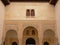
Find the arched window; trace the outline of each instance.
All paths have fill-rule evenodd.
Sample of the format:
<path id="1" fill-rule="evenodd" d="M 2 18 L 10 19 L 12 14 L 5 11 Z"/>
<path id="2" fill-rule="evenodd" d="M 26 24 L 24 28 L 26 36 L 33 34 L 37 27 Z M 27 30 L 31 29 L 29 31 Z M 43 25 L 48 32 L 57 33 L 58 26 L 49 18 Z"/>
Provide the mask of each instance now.
<path id="1" fill-rule="evenodd" d="M 38 36 L 38 32 L 37 29 L 31 26 L 29 26 L 25 28 L 23 32 L 23 35 L 26 36 L 34 36 L 32 35 Z"/>
<path id="2" fill-rule="evenodd" d="M 34 39 L 32 38 L 28 38 L 26 41 L 26 45 L 35 45 L 36 44 Z"/>
<path id="3" fill-rule="evenodd" d="M 8 44 L 13 45 L 17 45 L 19 43 L 18 38 L 17 32 L 14 30 L 8 30 L 6 33 L 5 41 L 5 45 L 10 45 Z M 16 41 L 18 43 L 13 42 Z M 9 41 L 10 39 L 10 43 Z M 12 39 L 12 40 L 11 41 L 11 39 Z M 12 42 L 12 43 L 11 44 L 11 42 Z"/>
<path id="4" fill-rule="evenodd" d="M 44 45 L 49 45 L 49 43 L 48 42 L 44 42 Z"/>
<path id="5" fill-rule="evenodd" d="M 57 43 L 55 35 L 55 31 L 51 29 L 47 29 L 44 31 L 43 40 L 43 41 L 47 41 L 48 42 L 43 42 L 43 45 L 55 45 L 56 41 Z M 55 43 L 50 43 L 53 42 Z"/>
<path id="6" fill-rule="evenodd" d="M 12 45 L 17 45 L 17 43 L 15 42 L 13 42 Z"/>
<path id="7" fill-rule="evenodd" d="M 31 16 L 35 16 L 35 10 L 33 9 L 31 9 Z"/>
<path id="8" fill-rule="evenodd" d="M 32 31 L 32 35 L 35 35 L 35 31 L 33 29 Z"/>
<path id="9" fill-rule="evenodd" d="M 28 8 L 26 11 L 26 16 L 30 16 L 30 10 Z"/>

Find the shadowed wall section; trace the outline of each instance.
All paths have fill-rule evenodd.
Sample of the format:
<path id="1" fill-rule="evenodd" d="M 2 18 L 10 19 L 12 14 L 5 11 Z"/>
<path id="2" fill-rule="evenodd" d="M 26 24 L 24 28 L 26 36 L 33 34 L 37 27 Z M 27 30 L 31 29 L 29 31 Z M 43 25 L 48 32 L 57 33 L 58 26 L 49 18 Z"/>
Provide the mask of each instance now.
<path id="1" fill-rule="evenodd" d="M 14 45 L 14 44 L 18 45 L 18 41 L 17 32 L 13 30 L 8 30 L 10 31 L 7 31 L 5 39 L 5 45 Z M 15 42 L 17 43 L 14 43 Z"/>
<path id="2" fill-rule="evenodd" d="M 55 35 L 55 32 L 51 29 L 47 29 L 44 33 L 43 41 L 44 39 L 43 44 L 46 45 L 44 44 L 51 45 L 56 45 L 57 43 Z"/>

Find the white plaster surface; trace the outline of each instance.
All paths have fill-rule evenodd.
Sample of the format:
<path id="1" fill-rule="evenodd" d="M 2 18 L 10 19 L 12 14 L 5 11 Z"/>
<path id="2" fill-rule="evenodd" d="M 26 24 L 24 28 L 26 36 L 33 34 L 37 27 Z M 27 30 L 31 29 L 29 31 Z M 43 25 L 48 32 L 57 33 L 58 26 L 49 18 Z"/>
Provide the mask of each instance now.
<path id="1" fill-rule="evenodd" d="M 5 10 L 4 6 L 0 0 L 0 45 L 2 44 L 2 39 L 3 27 L 4 20 Z"/>
<path id="2" fill-rule="evenodd" d="M 11 3 L 9 4 L 11 5 L 6 6 L 6 15 L 5 20 L 55 20 L 55 11 L 54 6 L 53 6 L 48 3 L 34 3 L 36 2 L 33 3 L 29 2 L 31 3 L 27 2 L 28 3 L 24 2 L 13 2 Z M 35 17 L 31 18 L 33 17 L 30 18 L 26 17 L 26 10 L 29 9 L 34 9 L 35 11 Z"/>
<path id="3" fill-rule="evenodd" d="M 56 5 L 55 7 L 56 13 L 56 21 L 57 23 L 56 22 L 57 26 L 57 31 L 58 35 L 59 45 L 60 45 L 60 0 L 59 0 Z"/>

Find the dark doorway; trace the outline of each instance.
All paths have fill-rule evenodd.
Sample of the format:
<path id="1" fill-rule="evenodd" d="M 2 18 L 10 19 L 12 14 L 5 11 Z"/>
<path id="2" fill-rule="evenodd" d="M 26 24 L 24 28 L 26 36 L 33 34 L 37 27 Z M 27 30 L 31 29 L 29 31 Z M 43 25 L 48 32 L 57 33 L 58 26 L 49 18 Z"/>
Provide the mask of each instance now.
<path id="1" fill-rule="evenodd" d="M 17 45 L 17 43 L 15 42 L 13 42 L 12 45 Z"/>
<path id="2" fill-rule="evenodd" d="M 48 42 L 44 42 L 44 45 L 49 45 L 49 43 Z"/>
<path id="3" fill-rule="evenodd" d="M 26 40 L 26 45 L 35 45 L 35 40 L 32 38 L 30 38 Z"/>

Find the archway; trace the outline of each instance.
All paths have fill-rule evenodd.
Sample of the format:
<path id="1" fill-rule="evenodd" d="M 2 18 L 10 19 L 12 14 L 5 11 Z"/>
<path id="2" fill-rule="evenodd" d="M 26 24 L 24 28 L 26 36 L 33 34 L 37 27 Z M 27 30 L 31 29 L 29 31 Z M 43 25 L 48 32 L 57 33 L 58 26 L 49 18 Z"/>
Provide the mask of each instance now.
<path id="1" fill-rule="evenodd" d="M 44 36 L 47 37 L 54 37 L 55 36 L 55 32 L 51 29 L 47 29 L 44 33 Z"/>
<path id="2" fill-rule="evenodd" d="M 12 45 L 13 42 L 15 42 L 18 44 L 18 40 L 17 33 L 15 30 L 10 30 L 8 31 L 7 31 L 5 39 L 5 45 Z M 14 43 L 14 44 L 15 44 L 16 43 Z"/>
<path id="3" fill-rule="evenodd" d="M 48 42 L 44 42 L 44 45 L 49 45 L 49 43 Z"/>
<path id="4" fill-rule="evenodd" d="M 12 45 L 17 45 L 17 43 L 16 42 L 12 42 Z"/>
<path id="5" fill-rule="evenodd" d="M 32 26 L 29 26 L 25 28 L 23 32 L 23 36 L 34 36 L 32 35 L 38 36 L 38 32 L 36 28 Z"/>
<path id="6" fill-rule="evenodd" d="M 31 26 L 29 26 L 25 28 L 23 32 L 23 40 L 22 45 L 39 45 L 39 40 L 38 35 L 38 31 L 35 27 Z"/>
<path id="7" fill-rule="evenodd" d="M 36 45 L 35 40 L 32 38 L 28 38 L 26 41 L 26 45 Z"/>
<path id="8" fill-rule="evenodd" d="M 48 45 L 55 45 L 56 41 L 54 40 L 56 40 L 55 33 L 52 29 L 48 29 L 44 31 L 44 35 L 42 36 L 45 38 L 43 38 L 43 45 L 45 44 Z M 46 41 L 48 42 L 44 42 L 44 41 Z"/>

